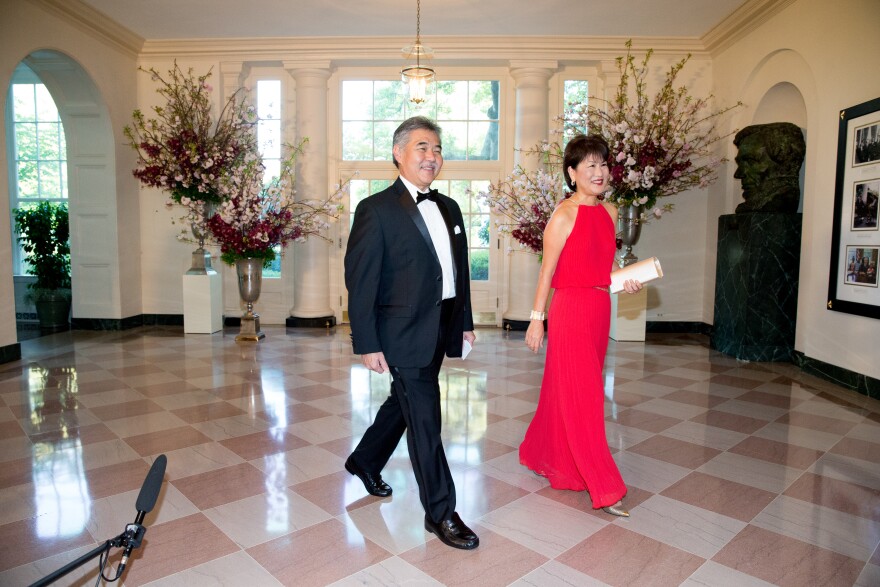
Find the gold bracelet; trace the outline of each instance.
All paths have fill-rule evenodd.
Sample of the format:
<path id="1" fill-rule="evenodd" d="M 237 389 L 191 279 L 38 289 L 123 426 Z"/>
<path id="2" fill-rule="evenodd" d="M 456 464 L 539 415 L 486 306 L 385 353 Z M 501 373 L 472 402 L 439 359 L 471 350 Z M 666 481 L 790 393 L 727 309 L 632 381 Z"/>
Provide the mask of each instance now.
<path id="1" fill-rule="evenodd" d="M 546 316 L 545 312 L 538 311 L 536 310 L 532 310 L 529 319 L 532 320 L 538 320 L 542 321 L 545 320 Z"/>

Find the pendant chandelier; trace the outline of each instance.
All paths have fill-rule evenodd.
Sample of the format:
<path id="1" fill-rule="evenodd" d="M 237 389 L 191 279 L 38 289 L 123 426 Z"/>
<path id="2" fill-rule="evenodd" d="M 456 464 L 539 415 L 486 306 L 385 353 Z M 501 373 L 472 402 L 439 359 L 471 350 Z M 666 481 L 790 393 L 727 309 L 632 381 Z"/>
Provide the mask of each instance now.
<path id="1" fill-rule="evenodd" d="M 434 80 L 435 73 L 433 69 L 421 63 L 421 59 L 429 57 L 433 54 L 433 50 L 421 44 L 420 39 L 420 0 L 417 0 L 417 31 L 415 43 L 402 49 L 403 53 L 410 59 L 415 58 L 415 64 L 408 66 L 401 70 L 401 79 L 409 88 L 410 101 L 417 105 L 425 101 L 428 87 Z"/>

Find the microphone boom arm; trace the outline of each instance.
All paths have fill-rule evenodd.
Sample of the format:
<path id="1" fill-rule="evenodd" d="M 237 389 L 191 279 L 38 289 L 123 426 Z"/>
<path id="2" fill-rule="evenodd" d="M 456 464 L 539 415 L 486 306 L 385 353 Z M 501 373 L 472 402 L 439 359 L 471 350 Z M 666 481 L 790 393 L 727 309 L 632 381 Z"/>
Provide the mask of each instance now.
<path id="1" fill-rule="evenodd" d="M 112 580 L 104 577 L 107 581 L 113 582 L 120 578 L 127 564 L 132 549 L 140 547 L 147 529 L 143 524 L 144 516 L 153 509 L 159 494 L 164 476 L 167 460 L 165 455 L 161 454 L 155 460 L 146 477 L 136 502 L 138 512 L 134 523 L 127 525 L 124 532 L 112 539 L 106 541 L 101 545 L 77 559 L 36 582 L 32 583 L 29 587 L 44 587 L 50 584 L 91 560 L 108 552 L 112 547 L 125 549 L 122 559 L 117 569 L 116 577 Z M 99 571 L 103 578 L 103 565 Z"/>

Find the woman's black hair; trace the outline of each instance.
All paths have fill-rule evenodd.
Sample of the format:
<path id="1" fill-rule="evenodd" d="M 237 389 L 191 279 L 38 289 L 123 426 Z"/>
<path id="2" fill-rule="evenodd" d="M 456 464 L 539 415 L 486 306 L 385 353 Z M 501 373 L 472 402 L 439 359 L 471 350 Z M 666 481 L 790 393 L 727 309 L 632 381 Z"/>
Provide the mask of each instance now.
<path id="1" fill-rule="evenodd" d="M 608 145 L 604 138 L 598 135 L 590 135 L 578 134 L 569 141 L 565 148 L 563 160 L 563 174 L 567 187 L 573 192 L 577 190 L 568 172 L 569 167 L 576 168 L 585 159 L 590 156 L 598 157 L 603 161 L 607 161 L 610 150 Z"/>

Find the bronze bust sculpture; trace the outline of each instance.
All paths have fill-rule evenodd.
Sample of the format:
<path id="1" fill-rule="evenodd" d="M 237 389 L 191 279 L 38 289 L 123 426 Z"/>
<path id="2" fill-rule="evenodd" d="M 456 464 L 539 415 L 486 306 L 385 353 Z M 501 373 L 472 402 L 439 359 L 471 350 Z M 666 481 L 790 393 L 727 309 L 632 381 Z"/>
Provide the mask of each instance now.
<path id="1" fill-rule="evenodd" d="M 770 123 L 745 127 L 734 136 L 734 143 L 739 150 L 735 158 L 737 167 L 734 177 L 741 180 L 744 200 L 736 209 L 736 213 L 751 212 L 776 212 L 795 213 L 798 209 L 800 198 L 799 173 L 805 154 L 805 143 L 801 129 L 792 123 Z"/>

